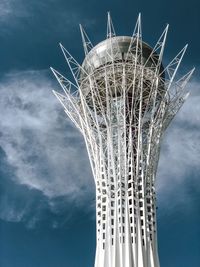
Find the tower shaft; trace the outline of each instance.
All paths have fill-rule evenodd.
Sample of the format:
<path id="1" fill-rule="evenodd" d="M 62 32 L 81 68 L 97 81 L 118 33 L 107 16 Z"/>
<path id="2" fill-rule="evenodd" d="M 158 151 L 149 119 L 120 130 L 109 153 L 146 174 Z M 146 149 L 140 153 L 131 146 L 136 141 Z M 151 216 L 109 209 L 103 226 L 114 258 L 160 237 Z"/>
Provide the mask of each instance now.
<path id="1" fill-rule="evenodd" d="M 157 245 L 156 204 L 155 179 L 159 156 L 161 139 L 166 128 L 187 97 L 183 90 L 193 71 L 191 71 L 180 79 L 174 82 L 176 73 L 185 52 L 185 48 L 164 68 L 161 64 L 168 26 L 162 34 L 154 48 L 150 48 L 147 44 L 142 41 L 140 20 L 139 16 L 133 37 L 116 37 L 114 31 L 107 33 L 108 39 L 99 44 L 89 52 L 87 44 L 91 47 L 91 43 L 83 29 L 81 29 L 86 57 L 81 67 L 77 62 L 62 45 L 61 47 L 76 82 L 76 86 L 59 73 L 52 69 L 65 94 L 54 92 L 56 96 L 64 107 L 65 111 L 83 135 L 86 145 L 96 185 L 96 235 L 97 241 L 95 267 L 159 267 Z M 109 14 L 108 21 L 108 31 L 112 31 L 113 25 Z"/>

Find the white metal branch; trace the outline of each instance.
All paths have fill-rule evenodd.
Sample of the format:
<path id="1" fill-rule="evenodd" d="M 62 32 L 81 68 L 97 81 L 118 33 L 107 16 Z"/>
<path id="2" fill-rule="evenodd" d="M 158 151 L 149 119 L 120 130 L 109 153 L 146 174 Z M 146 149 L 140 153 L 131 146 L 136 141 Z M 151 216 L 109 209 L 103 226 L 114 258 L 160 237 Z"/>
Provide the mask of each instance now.
<path id="1" fill-rule="evenodd" d="M 85 74 L 87 75 L 87 72 L 82 67 L 74 58 L 64 47 L 60 42 L 60 46 L 66 60 L 71 72 L 78 87 L 79 87 L 79 81 L 80 71 Z"/>
<path id="2" fill-rule="evenodd" d="M 93 47 L 92 43 L 89 38 L 87 34 L 81 24 L 80 25 L 79 24 L 80 28 L 82 40 L 84 51 L 86 57 L 89 52 Z"/>
<path id="3" fill-rule="evenodd" d="M 109 11 L 107 14 L 107 38 L 111 38 L 115 36 L 116 36 L 115 30 L 113 24 L 112 19 Z"/>

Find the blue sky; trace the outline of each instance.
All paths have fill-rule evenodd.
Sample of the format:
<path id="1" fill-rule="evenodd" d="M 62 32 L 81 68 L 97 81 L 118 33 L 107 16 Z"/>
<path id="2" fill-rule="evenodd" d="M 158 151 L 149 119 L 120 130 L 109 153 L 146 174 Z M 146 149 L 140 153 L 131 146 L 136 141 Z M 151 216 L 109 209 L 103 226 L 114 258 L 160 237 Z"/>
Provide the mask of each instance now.
<path id="1" fill-rule="evenodd" d="M 138 13 L 142 12 L 143 39 L 152 46 L 168 22 L 170 26 L 164 62 L 169 62 L 187 42 L 189 46 L 179 73 L 183 74 L 195 65 L 196 71 L 187 88 L 192 93 L 167 131 L 163 142 L 157 178 L 158 204 L 158 237 L 161 267 L 198 267 L 200 260 L 200 183 L 199 179 L 200 167 L 200 80 L 199 76 L 200 64 L 199 50 L 200 42 L 199 32 L 200 26 L 199 8 L 199 0 L 181 1 L 164 0 L 160 1 L 133 1 L 109 0 L 105 1 L 79 0 L 0 0 L 0 53 L 1 57 L 0 74 L 0 267 L 93 267 L 95 251 L 95 221 L 94 184 L 82 137 L 66 117 L 58 102 L 52 94 L 52 89 L 60 90 L 48 67 L 52 66 L 71 78 L 58 44 L 60 41 L 81 63 L 83 59 L 83 52 L 78 24 L 81 23 L 86 29 L 94 45 L 106 37 L 106 12 L 111 11 L 117 35 L 131 35 Z"/>

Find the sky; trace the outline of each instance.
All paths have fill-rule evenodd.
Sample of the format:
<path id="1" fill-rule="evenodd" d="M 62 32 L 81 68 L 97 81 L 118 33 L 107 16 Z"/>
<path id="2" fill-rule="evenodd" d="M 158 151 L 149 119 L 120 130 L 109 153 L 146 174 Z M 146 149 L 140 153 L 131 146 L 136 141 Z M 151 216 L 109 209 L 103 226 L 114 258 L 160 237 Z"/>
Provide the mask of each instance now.
<path id="1" fill-rule="evenodd" d="M 181 76 L 195 66 L 196 70 L 187 88 L 190 96 L 166 132 L 163 140 L 157 176 L 158 226 L 158 242 L 161 267 L 198 267 L 200 260 L 200 147 L 200 58 L 199 54 L 200 38 L 200 19 L 199 15 L 200 5 L 198 0 L 183 1 L 161 0 L 163 1 L 105 0 L 100 1 L 92 0 L 0 0 L 0 7 L 0 165 L 0 267 L 90 267 L 94 266 L 95 248 L 95 188 L 83 139 L 66 116 L 57 100 L 52 94 L 52 90 L 61 91 L 49 69 L 51 65 L 67 77 L 72 79 L 59 47 L 60 41 L 73 55 L 81 63 L 84 57 L 79 30 L 79 22 L 83 25 L 94 45 L 106 38 L 106 13 L 110 10 L 117 35 L 131 35 L 139 12 L 142 14 L 143 40 L 153 46 L 168 22 L 170 26 L 164 60 L 164 64 L 169 62 L 187 42 L 189 46 L 179 72 Z"/>

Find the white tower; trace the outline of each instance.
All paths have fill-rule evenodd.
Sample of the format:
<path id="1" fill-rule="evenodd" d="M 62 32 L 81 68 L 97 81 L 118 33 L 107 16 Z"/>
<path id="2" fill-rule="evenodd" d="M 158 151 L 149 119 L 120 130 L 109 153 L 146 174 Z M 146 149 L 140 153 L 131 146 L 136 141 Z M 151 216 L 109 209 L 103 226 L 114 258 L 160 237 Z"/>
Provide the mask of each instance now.
<path id="1" fill-rule="evenodd" d="M 139 15 L 132 37 L 124 36 L 116 36 L 110 15 L 108 13 L 107 34 L 107 39 L 94 47 L 82 27 L 80 26 L 85 56 L 84 62 L 80 65 L 61 44 L 61 48 L 75 80 L 75 85 L 54 69 L 52 70 L 64 91 L 64 95 L 54 92 L 64 108 L 66 113 L 83 135 L 86 145 L 96 185 L 96 227 L 97 241 L 95 267 L 159 267 L 157 245 L 156 206 L 155 179 L 161 142 L 163 133 L 184 102 L 187 96 L 183 90 L 192 73 L 193 69 L 183 77 L 178 79 L 176 77 L 177 70 L 186 50 L 186 45 L 165 68 L 162 64 L 162 60 L 168 27 L 167 26 L 153 49 L 142 41 L 141 23 Z"/>

